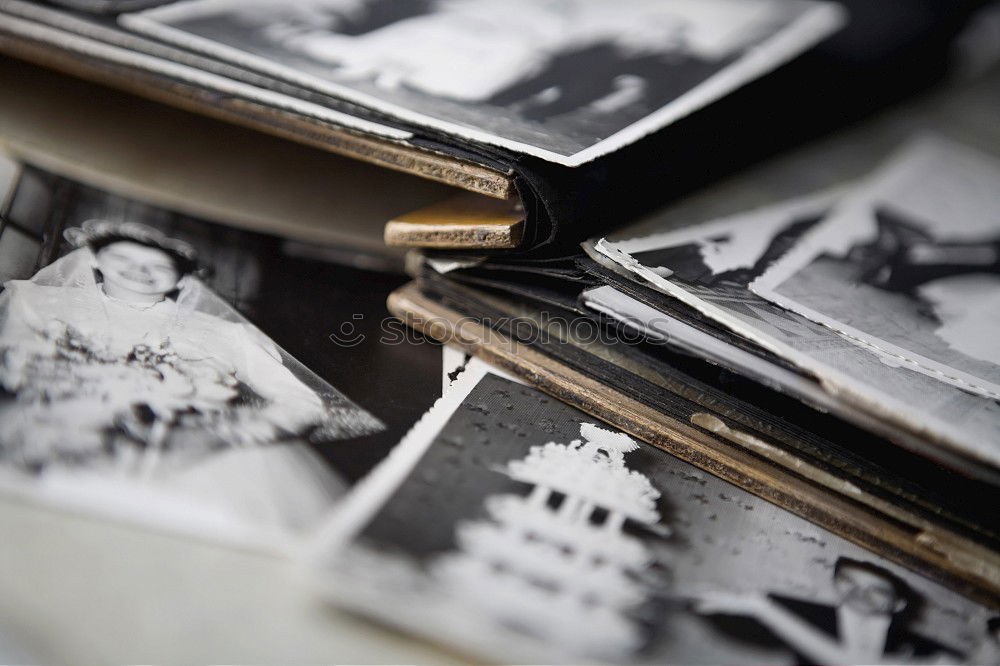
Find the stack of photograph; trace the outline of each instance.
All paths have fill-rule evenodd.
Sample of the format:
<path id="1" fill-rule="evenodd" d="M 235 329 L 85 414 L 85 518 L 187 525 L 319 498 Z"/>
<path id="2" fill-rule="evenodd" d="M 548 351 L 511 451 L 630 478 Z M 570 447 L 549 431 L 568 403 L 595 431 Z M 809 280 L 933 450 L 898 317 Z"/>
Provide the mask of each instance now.
<path id="1" fill-rule="evenodd" d="M 0 662 L 409 662 L 768 664 L 1000 664 L 1000 47 L 1000 5 L 982 0 L 629 0 L 0 0 L 0 521 Z"/>
<path id="2" fill-rule="evenodd" d="M 502 369 L 513 380 L 531 385 L 693 466 L 673 474 L 702 485 L 702 470 L 728 482 L 722 493 L 687 491 L 679 501 L 684 537 L 732 554 L 725 567 L 743 593 L 700 600 L 702 576 L 662 583 L 672 610 L 693 608 L 714 623 L 752 616 L 805 662 L 958 660 L 937 648 L 902 656 L 880 633 L 878 649 L 865 654 L 844 635 L 832 642 L 790 615 L 770 583 L 746 583 L 748 561 L 788 567 L 789 558 L 768 555 L 774 534 L 763 528 L 768 544 L 746 547 L 744 515 L 718 542 L 714 523 L 745 501 L 727 492 L 740 488 L 825 528 L 822 537 L 798 538 L 800 544 L 843 537 L 995 608 L 997 591 L 1000 410 L 996 388 L 998 323 L 990 299 L 998 284 L 1000 137 L 982 112 L 998 101 L 996 75 L 927 96 L 829 139 L 785 155 L 602 237 L 583 241 L 580 252 L 557 257 L 448 255 L 426 252 L 411 263 L 416 280 L 392 295 L 389 308 L 410 325 Z M 371 554 L 405 552 L 404 563 L 419 570 L 427 561 L 407 537 L 386 532 L 425 463 L 412 463 L 408 477 L 397 471 L 395 491 L 371 491 L 379 508 L 364 523 L 347 525 L 355 541 L 333 564 L 364 573 Z M 455 549 L 531 578 L 542 563 L 506 550 L 508 539 L 545 540 L 536 522 L 509 524 L 509 498 L 486 497 L 487 526 L 466 520 L 455 526 Z M 526 495 L 535 508 L 598 531 L 616 515 L 603 493 L 581 491 L 568 465 Z M 679 635 L 635 639 L 648 659 L 673 661 L 691 658 Z M 525 466 L 509 463 L 504 472 L 517 481 L 539 484 L 539 476 L 526 471 L 555 452 L 530 449 Z M 569 620 L 554 631 L 573 632 L 570 644 L 598 635 L 581 621 Z M 830 566 L 836 583 L 840 565 L 822 556 L 810 559 L 811 584 Z M 631 511 L 612 503 L 640 533 L 649 528 L 636 501 Z M 397 617 L 373 606 L 371 596 L 337 592 L 369 612 Z M 458 409 L 475 412 L 486 390 L 480 382 Z M 580 554 L 574 566 L 605 566 L 605 553 Z M 595 440 L 581 431 L 569 448 L 587 452 Z M 459 642 L 468 630 L 445 625 L 437 630 Z M 429 446 L 448 450 L 450 436 L 443 429 Z M 677 545 L 677 535 L 649 537 L 652 543 Z M 828 632 L 846 631 L 843 619 L 825 625 Z M 596 461 L 619 455 L 597 446 Z M 648 474 L 639 454 L 631 470 Z M 511 389 L 493 390 L 503 405 Z M 695 525 L 686 524 L 695 503 Z"/>

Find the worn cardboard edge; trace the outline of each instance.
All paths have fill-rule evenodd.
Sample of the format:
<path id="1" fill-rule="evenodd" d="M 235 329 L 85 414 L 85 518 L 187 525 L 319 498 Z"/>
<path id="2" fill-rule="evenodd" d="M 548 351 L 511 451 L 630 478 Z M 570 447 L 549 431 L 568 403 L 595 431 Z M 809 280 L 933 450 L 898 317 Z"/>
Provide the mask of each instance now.
<path id="1" fill-rule="evenodd" d="M 45 67 L 185 110 L 246 127 L 342 155 L 450 185 L 498 199 L 508 199 L 516 195 L 512 176 L 471 162 L 414 147 L 355 133 L 250 100 L 221 95 L 150 72 L 106 62 L 28 38 L 0 28 L 0 52 Z"/>
<path id="2" fill-rule="evenodd" d="M 515 249 L 520 246 L 524 233 L 524 220 L 505 223 L 478 223 L 472 222 L 465 224 L 447 223 L 437 224 L 426 222 L 419 223 L 394 220 L 385 225 L 384 240 L 387 245 L 397 247 L 449 249 Z"/>

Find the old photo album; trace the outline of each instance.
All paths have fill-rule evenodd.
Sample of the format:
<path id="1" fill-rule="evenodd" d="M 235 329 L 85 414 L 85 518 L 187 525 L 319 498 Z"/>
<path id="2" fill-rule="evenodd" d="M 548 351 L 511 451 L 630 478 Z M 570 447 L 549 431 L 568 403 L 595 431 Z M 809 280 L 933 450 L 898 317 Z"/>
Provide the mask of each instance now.
<path id="1" fill-rule="evenodd" d="M 412 283 L 394 293 L 389 309 L 419 331 L 460 347 L 510 374 L 449 376 L 450 392 L 339 510 L 313 553 L 316 577 L 334 603 L 500 661 L 848 663 L 990 660 L 993 638 L 974 639 L 966 649 L 925 635 L 896 648 L 920 611 L 861 621 L 873 643 L 854 642 L 846 608 L 856 570 L 867 581 L 913 571 L 992 608 L 997 588 L 998 400 L 970 378 L 988 378 L 991 341 L 989 286 L 995 273 L 997 157 L 983 146 L 912 131 L 876 150 L 838 185 L 721 218 L 655 216 L 583 245 L 586 254 L 554 257 L 425 257 Z M 797 568 L 799 519 L 819 530 L 803 542 L 854 543 L 863 551 L 814 557 L 808 583 L 756 581 Z M 716 536 L 717 499 L 724 501 L 745 492 L 759 503 Z M 686 556 L 701 562 L 728 552 L 735 559 L 698 573 L 679 566 Z M 659 477 L 641 462 L 649 454 L 685 470 Z M 683 555 L 658 558 L 632 541 L 675 545 Z M 763 512 L 781 512 L 783 528 L 749 527 Z M 704 472 L 709 493 L 681 490 Z M 730 547 L 745 528 L 756 535 L 752 545 Z M 988 612 L 984 624 L 965 618 L 963 626 L 996 627 Z M 420 525 L 416 513 L 434 515 L 433 525 Z M 561 409 L 574 414 L 567 423 L 552 415 Z"/>
<path id="2" fill-rule="evenodd" d="M 0 51 L 190 110 L 476 193 L 479 203 L 463 205 L 458 215 L 464 226 L 407 218 L 385 219 L 391 245 L 463 249 L 531 248 L 586 237 L 591 211 L 600 207 L 604 219 L 626 221 L 635 210 L 661 202 L 665 196 L 653 183 L 637 185 L 635 168 L 670 171 L 670 163 L 658 159 L 665 149 L 680 159 L 699 148 L 688 144 L 691 124 L 720 125 L 718 111 L 701 116 L 746 89 L 751 102 L 731 102 L 747 124 L 769 123 L 767 91 L 753 84 L 777 73 L 813 87 L 824 77 L 821 63 L 792 64 L 846 26 L 846 13 L 838 3 L 821 0 L 660 0 L 633 2 L 629 13 L 591 0 L 526 1 L 476 0 L 314 0 L 278 1 L 181 0 L 147 3 L 44 3 L 27 0 L 1 0 Z M 485 202 L 507 204 L 507 219 L 486 221 L 478 211 Z M 760 147 L 732 141 L 733 154 L 759 152 Z M 558 195 L 565 187 L 581 194 L 570 200 Z M 606 184 L 598 189 L 581 186 L 596 179 Z M 849 103 L 867 105 L 863 94 Z"/>

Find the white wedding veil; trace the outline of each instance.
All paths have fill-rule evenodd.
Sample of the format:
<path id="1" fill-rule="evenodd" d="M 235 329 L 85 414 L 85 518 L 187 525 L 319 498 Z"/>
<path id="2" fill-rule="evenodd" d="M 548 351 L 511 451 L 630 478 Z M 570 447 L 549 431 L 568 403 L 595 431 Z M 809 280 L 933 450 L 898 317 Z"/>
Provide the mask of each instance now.
<path id="1" fill-rule="evenodd" d="M 280 347 L 205 284 L 197 275 L 192 273 L 183 277 L 172 297 L 176 301 L 178 321 L 183 321 L 195 312 L 240 325 L 249 337 L 272 356 L 280 359 L 282 365 L 299 381 L 319 397 L 323 405 L 323 417 L 302 434 L 315 443 L 356 437 L 380 431 L 385 427 L 378 419 L 354 403 Z M 194 250 L 189 244 L 166 236 L 156 229 L 141 223 L 88 220 L 80 226 L 67 230 L 64 237 L 76 248 L 36 272 L 28 281 L 39 286 L 88 289 L 99 289 L 96 258 L 88 243 L 91 239 L 109 235 L 126 239 L 133 238 L 147 244 L 152 244 L 194 260 Z M 7 295 L 6 291 L 0 295 L 0 331 L 8 314 Z"/>

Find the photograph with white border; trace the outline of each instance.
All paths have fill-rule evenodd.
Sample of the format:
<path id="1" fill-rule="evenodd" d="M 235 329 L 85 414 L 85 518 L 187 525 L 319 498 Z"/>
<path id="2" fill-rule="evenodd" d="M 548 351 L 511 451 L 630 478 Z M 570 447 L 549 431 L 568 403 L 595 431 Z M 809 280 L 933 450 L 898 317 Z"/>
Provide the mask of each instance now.
<path id="1" fill-rule="evenodd" d="M 311 582 L 334 604 L 452 646 L 471 657 L 507 663 L 899 663 L 956 660 L 994 639 L 987 634 L 988 610 L 622 432 L 472 359 L 450 389 L 336 511 L 307 554 Z M 821 610 L 826 623 L 809 632 L 810 610 Z"/>
<path id="2" fill-rule="evenodd" d="M 623 147 L 698 110 L 809 49 L 844 24 L 845 12 L 836 3 L 813 0 L 637 0 L 624 13 L 618 5 L 587 0 L 272 0 L 184 0 L 118 18 L 124 27 L 326 94 L 333 95 L 384 114 L 471 140 L 514 150 L 573 167 Z"/>
<path id="3" fill-rule="evenodd" d="M 1000 477 L 1000 402 L 944 383 L 906 364 L 889 362 L 885 357 L 822 324 L 773 303 L 751 291 L 748 287 L 821 223 L 850 189 L 838 189 L 779 203 L 718 220 L 692 223 L 651 235 L 615 241 L 600 239 L 590 246 L 593 252 L 650 286 L 791 363 L 815 379 L 833 400 L 846 404 L 845 414 L 857 410 L 913 436 L 893 440 L 959 470 L 996 483 Z M 773 373 L 775 382 L 785 373 Z"/>
<path id="4" fill-rule="evenodd" d="M 749 286 L 756 294 L 823 325 L 871 350 L 887 363 L 899 365 L 986 398 L 1000 399 L 1000 218 L 1000 159 L 932 135 L 914 140 L 856 192 L 846 197 L 835 210 Z"/>

